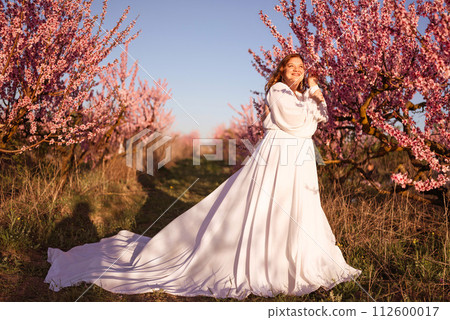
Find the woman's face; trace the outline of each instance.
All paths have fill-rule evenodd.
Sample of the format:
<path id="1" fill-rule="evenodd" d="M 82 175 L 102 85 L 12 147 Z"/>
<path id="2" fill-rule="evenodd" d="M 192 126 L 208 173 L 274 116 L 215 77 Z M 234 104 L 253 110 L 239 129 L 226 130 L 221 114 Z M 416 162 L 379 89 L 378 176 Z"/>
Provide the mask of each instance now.
<path id="1" fill-rule="evenodd" d="M 292 57 L 288 62 L 284 68 L 284 70 L 282 73 L 282 79 L 284 83 L 285 83 L 292 88 L 296 88 L 301 81 L 303 80 L 305 72 L 305 68 L 302 60 L 298 57 Z"/>

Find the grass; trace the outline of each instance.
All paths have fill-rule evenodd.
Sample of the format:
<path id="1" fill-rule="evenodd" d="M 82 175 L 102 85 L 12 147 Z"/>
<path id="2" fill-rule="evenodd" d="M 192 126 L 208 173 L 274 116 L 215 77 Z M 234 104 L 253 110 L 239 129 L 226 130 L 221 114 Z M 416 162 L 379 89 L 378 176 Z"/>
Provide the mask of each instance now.
<path id="1" fill-rule="evenodd" d="M 98 241 L 123 229 L 143 233 L 196 179 L 201 178 L 144 235 L 153 236 L 176 217 L 200 201 L 231 175 L 231 168 L 219 162 L 203 161 L 201 166 L 192 166 L 191 160 L 186 159 L 160 169 L 155 177 L 139 173 L 125 166 L 124 159 L 115 159 L 92 169 L 78 168 L 72 173 L 62 191 L 57 195 L 59 164 L 51 159 L 39 159 L 29 155 L 15 157 L 0 163 L 0 301 L 74 301 L 88 288 L 89 283 L 63 289 L 59 292 L 52 292 L 43 281 L 50 265 L 46 261 L 47 247 L 56 247 L 66 250 L 77 245 Z M 450 247 L 448 227 L 449 214 L 446 208 L 427 205 L 399 196 L 379 195 L 369 186 L 354 178 L 342 185 L 327 181 L 325 171 L 319 167 L 322 206 L 346 260 L 350 265 L 363 271 L 357 282 L 341 283 L 329 291 L 322 289 L 301 297 L 283 295 L 267 298 L 252 295 L 243 301 L 372 301 L 369 295 L 377 301 L 448 301 L 450 296 L 449 265 Z M 137 295 L 113 294 L 94 285 L 80 301 L 237 301 L 233 299 L 216 299 L 209 297 L 184 297 L 171 295 L 160 291 Z"/>

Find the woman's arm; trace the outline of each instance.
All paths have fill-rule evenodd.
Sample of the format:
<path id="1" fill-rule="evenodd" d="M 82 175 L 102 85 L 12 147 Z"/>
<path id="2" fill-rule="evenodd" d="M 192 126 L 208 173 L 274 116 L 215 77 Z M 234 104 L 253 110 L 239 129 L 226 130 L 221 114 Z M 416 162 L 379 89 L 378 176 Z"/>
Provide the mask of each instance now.
<path id="1" fill-rule="evenodd" d="M 308 79 L 307 79 L 310 92 L 310 97 L 316 101 L 318 105 L 319 104 L 325 101 L 325 100 L 321 91 L 318 85 L 318 77 L 314 75 L 308 75 Z"/>
<path id="2" fill-rule="evenodd" d="M 297 98 L 287 85 L 280 82 L 272 86 L 269 91 L 266 98 L 272 113 L 272 118 L 275 124 L 281 129 L 288 132 L 298 129 L 305 125 L 307 118 L 307 108 L 303 104 L 299 102 Z"/>
<path id="3" fill-rule="evenodd" d="M 318 120 L 318 122 L 328 122 L 329 119 L 328 114 L 327 105 L 325 101 L 322 101 L 318 106 L 317 114 L 315 115 Z"/>
<path id="4" fill-rule="evenodd" d="M 313 75 L 308 77 L 308 83 L 310 92 L 309 93 L 310 98 L 312 98 L 317 105 L 317 112 L 315 112 L 315 118 L 316 118 L 318 122 L 327 122 L 328 120 L 327 104 L 324 98 L 321 90 L 318 85 L 318 78 Z"/>

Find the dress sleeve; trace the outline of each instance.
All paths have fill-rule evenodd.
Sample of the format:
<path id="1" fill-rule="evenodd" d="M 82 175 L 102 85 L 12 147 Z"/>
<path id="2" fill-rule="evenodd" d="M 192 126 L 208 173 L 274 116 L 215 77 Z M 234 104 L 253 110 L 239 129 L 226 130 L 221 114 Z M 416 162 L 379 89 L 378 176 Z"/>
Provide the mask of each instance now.
<path id="1" fill-rule="evenodd" d="M 271 112 L 273 122 L 281 129 L 289 132 L 300 128 L 305 125 L 308 111 L 304 103 L 300 102 L 291 90 L 285 85 L 281 83 L 277 83 L 270 88 L 266 98 L 268 104 Z"/>
<path id="2" fill-rule="evenodd" d="M 309 88 L 308 91 L 308 95 L 309 101 L 313 106 L 314 112 L 314 117 L 317 121 L 318 122 L 327 122 L 328 118 L 327 105 L 325 101 L 318 103 L 312 98 L 311 99 L 312 94 L 314 94 L 316 90 L 320 90 L 319 86 L 318 85 L 314 85 L 314 86 Z"/>
<path id="3" fill-rule="evenodd" d="M 327 122 L 328 120 L 328 116 L 327 105 L 325 101 L 324 101 L 317 105 L 317 110 L 315 114 L 315 118 L 317 119 L 317 122 Z M 313 103 L 315 103 L 314 101 Z"/>

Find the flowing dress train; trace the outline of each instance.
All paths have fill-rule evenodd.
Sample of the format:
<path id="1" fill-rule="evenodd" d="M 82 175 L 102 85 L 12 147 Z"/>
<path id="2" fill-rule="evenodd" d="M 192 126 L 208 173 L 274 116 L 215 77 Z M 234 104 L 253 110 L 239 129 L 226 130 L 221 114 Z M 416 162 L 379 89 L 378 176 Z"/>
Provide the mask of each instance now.
<path id="1" fill-rule="evenodd" d="M 52 264 L 44 281 L 55 291 L 83 282 L 94 283 L 111 292 L 129 294 L 145 293 L 160 289 L 174 295 L 191 296 L 204 295 L 219 298 L 229 297 L 243 299 L 251 293 L 267 297 L 282 293 L 296 295 L 303 295 L 316 290 L 321 286 L 328 290 L 340 283 L 354 279 L 362 272 L 347 264 L 338 246 L 325 214 L 321 207 L 313 141 L 311 137 L 316 130 L 318 121 L 327 121 L 326 106 L 316 104 L 309 96 L 309 91 L 294 94 L 287 85 L 278 82 L 268 91 L 267 100 L 271 113 L 264 119 L 265 134 L 244 166 L 198 203 L 172 221 L 152 238 L 123 230 L 116 235 L 97 242 L 75 247 L 66 252 L 53 248 L 48 248 L 48 261 Z"/>

